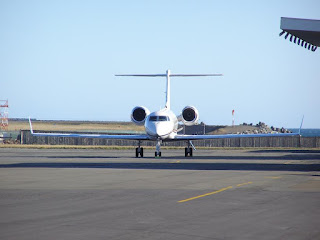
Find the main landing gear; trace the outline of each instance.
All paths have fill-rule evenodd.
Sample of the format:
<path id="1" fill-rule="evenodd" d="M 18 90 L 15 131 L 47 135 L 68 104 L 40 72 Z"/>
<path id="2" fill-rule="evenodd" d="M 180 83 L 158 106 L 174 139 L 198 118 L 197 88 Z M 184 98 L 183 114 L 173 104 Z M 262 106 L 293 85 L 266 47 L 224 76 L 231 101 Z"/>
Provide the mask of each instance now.
<path id="1" fill-rule="evenodd" d="M 192 145 L 191 141 L 187 141 L 188 146 L 185 148 L 185 157 L 192 157 L 193 155 L 193 150 L 194 146 Z M 193 147 L 190 147 L 191 146 Z"/>
<path id="2" fill-rule="evenodd" d="M 141 146 L 141 141 L 138 142 L 138 147 L 136 149 L 136 158 L 140 157 L 139 156 L 139 154 L 142 159 L 143 155 L 143 148 Z"/>
<path id="3" fill-rule="evenodd" d="M 191 141 L 187 141 L 187 147 L 185 149 L 185 157 L 193 157 L 193 150 L 195 150 L 195 149 Z M 162 140 L 157 140 L 155 155 L 155 157 L 161 157 L 161 146 Z M 136 149 L 136 158 L 141 157 L 142 159 L 143 155 L 143 148 L 141 146 L 141 141 L 138 142 L 138 147 Z"/>

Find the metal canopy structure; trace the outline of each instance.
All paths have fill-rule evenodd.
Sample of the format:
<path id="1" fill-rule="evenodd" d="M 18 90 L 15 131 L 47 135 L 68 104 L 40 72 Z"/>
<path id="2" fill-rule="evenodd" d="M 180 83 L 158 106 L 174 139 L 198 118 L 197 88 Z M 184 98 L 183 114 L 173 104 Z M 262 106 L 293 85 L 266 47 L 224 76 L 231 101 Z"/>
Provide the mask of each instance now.
<path id="1" fill-rule="evenodd" d="M 305 19 L 291 18 L 281 17 L 281 23 L 280 27 L 283 31 L 278 35 L 280 36 L 284 35 L 285 39 L 289 38 L 290 41 L 295 43 L 312 51 L 316 51 L 317 47 L 320 47 L 320 20 Z"/>

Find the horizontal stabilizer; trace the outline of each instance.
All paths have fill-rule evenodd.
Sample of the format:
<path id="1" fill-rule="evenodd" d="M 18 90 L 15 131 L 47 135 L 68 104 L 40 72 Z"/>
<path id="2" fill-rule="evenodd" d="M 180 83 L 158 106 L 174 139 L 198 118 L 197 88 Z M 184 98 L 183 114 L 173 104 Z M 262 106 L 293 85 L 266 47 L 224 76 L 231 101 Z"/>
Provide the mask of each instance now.
<path id="1" fill-rule="evenodd" d="M 198 77 L 209 76 L 223 76 L 223 74 L 173 74 L 169 76 L 176 77 L 196 77 L 200 76 Z"/>
<path id="2" fill-rule="evenodd" d="M 117 76 L 127 76 L 142 77 L 165 77 L 168 75 L 164 74 L 122 74 L 118 75 L 114 75 Z"/>
<path id="3" fill-rule="evenodd" d="M 167 78 L 166 95 L 166 102 L 165 107 L 166 109 L 170 109 L 170 77 L 198 77 L 217 76 L 223 76 L 223 74 L 171 74 L 171 71 L 167 69 L 166 74 L 119 74 L 114 76 L 122 76 L 141 77 L 165 77 Z"/>
<path id="4" fill-rule="evenodd" d="M 170 75 L 164 74 L 121 74 L 119 75 L 114 75 L 117 76 L 125 76 L 142 77 L 168 77 L 166 76 L 173 77 L 196 77 L 213 76 L 223 76 L 223 74 L 168 74 Z"/>

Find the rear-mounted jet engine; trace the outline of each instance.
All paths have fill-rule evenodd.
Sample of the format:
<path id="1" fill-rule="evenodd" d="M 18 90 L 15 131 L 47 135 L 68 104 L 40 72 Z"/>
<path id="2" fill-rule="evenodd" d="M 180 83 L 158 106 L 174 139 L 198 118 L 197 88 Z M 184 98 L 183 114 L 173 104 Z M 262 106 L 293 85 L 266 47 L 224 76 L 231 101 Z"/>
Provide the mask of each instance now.
<path id="1" fill-rule="evenodd" d="M 142 125 L 144 124 L 147 117 L 150 113 L 150 112 L 146 107 L 140 106 L 136 106 L 132 111 L 131 115 L 131 119 L 134 123 L 138 125 Z"/>
<path id="2" fill-rule="evenodd" d="M 181 118 L 182 122 L 187 126 L 197 125 L 199 119 L 199 115 L 198 111 L 195 107 L 191 106 L 186 106 L 182 111 Z"/>

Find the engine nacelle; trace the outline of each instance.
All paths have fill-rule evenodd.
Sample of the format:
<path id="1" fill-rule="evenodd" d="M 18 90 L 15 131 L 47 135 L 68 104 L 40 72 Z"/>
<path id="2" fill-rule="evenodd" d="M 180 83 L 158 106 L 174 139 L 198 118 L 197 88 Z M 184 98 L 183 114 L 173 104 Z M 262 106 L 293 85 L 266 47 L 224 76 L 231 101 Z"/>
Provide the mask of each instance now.
<path id="1" fill-rule="evenodd" d="M 140 106 L 138 106 L 134 108 L 131 113 L 131 119 L 135 124 L 139 125 L 143 125 L 147 117 L 150 113 L 150 112 L 146 107 Z"/>
<path id="2" fill-rule="evenodd" d="M 187 126 L 191 126 L 197 124 L 199 119 L 199 115 L 198 111 L 195 107 L 191 106 L 186 106 L 182 111 L 181 118 L 182 122 Z"/>

